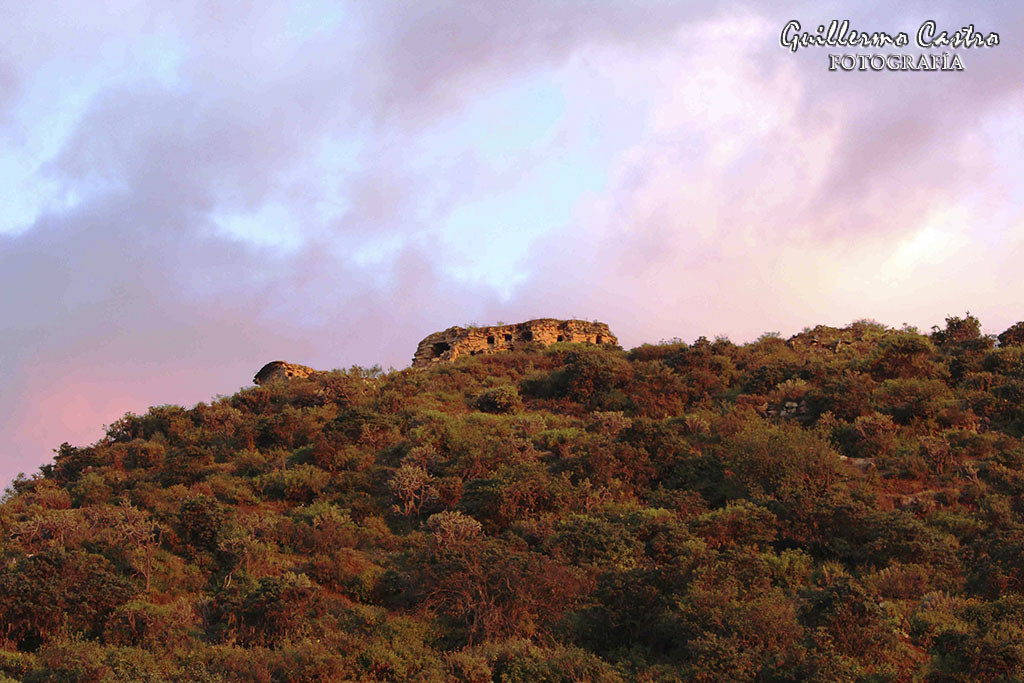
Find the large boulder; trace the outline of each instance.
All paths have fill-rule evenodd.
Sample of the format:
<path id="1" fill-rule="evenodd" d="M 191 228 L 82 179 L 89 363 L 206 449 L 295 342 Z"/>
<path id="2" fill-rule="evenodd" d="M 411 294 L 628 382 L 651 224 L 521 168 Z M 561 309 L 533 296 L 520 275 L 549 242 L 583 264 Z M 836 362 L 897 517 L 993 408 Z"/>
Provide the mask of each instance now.
<path id="1" fill-rule="evenodd" d="M 310 367 L 278 360 L 266 364 L 258 371 L 253 380 L 255 384 L 262 385 L 278 381 L 287 381 L 296 378 L 306 378 L 319 372 Z"/>

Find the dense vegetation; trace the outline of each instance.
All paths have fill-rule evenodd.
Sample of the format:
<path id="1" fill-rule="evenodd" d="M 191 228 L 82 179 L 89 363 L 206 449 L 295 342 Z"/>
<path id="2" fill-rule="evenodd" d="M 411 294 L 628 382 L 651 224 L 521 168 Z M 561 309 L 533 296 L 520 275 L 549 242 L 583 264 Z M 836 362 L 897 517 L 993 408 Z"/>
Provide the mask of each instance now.
<path id="1" fill-rule="evenodd" d="M 969 314 L 927 334 L 860 321 L 842 329 L 819 327 L 786 340 L 770 334 L 743 346 L 724 340 L 665 343 L 624 351 L 565 344 L 388 373 L 358 368 L 252 389 L 190 409 L 166 405 L 117 420 L 98 444 L 62 448 L 40 474 L 14 481 L 0 506 L 0 679 L 55 681 L 387 680 L 394 681 L 1021 680 L 1024 667 L 1024 322 L 992 339 Z"/>

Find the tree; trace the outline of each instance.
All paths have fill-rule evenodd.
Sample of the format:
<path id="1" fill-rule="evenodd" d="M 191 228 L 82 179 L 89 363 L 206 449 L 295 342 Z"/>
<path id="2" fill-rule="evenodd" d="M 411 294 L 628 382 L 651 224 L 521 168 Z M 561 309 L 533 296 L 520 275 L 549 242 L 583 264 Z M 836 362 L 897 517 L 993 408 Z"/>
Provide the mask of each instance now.
<path id="1" fill-rule="evenodd" d="M 1007 346 L 1020 345 L 1024 344 L 1024 321 L 1016 323 L 997 336 L 1000 346 Z"/>
<path id="2" fill-rule="evenodd" d="M 406 464 L 399 467 L 388 482 L 389 489 L 398 502 L 393 506 L 396 511 L 407 517 L 420 514 L 424 506 L 436 500 L 438 493 L 435 483 L 435 478 L 427 472 L 425 468 L 419 465 Z"/>

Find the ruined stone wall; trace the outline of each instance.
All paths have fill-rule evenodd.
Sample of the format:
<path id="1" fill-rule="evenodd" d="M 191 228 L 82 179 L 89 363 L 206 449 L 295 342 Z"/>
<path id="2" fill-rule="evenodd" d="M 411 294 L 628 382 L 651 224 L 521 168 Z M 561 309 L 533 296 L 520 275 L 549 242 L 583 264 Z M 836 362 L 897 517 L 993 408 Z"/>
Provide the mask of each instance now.
<path id="1" fill-rule="evenodd" d="M 423 367 L 438 362 L 450 362 L 463 355 L 479 355 L 513 350 L 526 344 L 537 343 L 545 346 L 559 342 L 570 342 L 617 346 L 619 342 L 605 323 L 576 320 L 562 320 L 546 318 L 533 320 L 517 324 L 470 328 L 454 327 L 430 335 L 421 341 L 413 357 L 412 367 Z"/>
<path id="2" fill-rule="evenodd" d="M 544 318 L 516 324 L 471 328 L 453 327 L 430 335 L 420 342 L 413 358 L 412 367 L 423 367 L 439 362 L 450 362 L 464 355 L 472 356 L 513 350 L 531 344 L 546 346 L 560 342 L 584 343 L 617 346 L 619 342 L 605 323 L 576 320 L 563 320 Z M 258 385 L 298 378 L 305 378 L 322 373 L 307 366 L 277 360 L 268 363 L 259 370 L 252 381 Z"/>

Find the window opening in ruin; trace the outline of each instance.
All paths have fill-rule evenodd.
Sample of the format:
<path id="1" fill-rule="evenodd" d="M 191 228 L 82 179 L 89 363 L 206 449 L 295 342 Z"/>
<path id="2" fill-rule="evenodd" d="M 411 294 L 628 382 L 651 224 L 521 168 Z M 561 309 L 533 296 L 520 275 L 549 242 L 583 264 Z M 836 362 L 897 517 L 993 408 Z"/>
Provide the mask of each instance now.
<path id="1" fill-rule="evenodd" d="M 603 336 L 599 334 L 598 334 L 596 338 L 596 343 L 598 344 L 602 344 L 603 342 Z"/>
<path id="2" fill-rule="evenodd" d="M 504 341 L 507 342 L 511 342 L 513 337 L 514 336 L 510 333 L 506 333 L 505 335 L 504 333 Z"/>
<path id="3" fill-rule="evenodd" d="M 439 342 L 432 345 L 432 349 L 434 356 L 438 356 L 451 349 L 450 343 L 444 342 Z"/>
<path id="4" fill-rule="evenodd" d="M 487 343 L 490 345 L 495 345 L 496 341 L 494 336 L 492 335 L 487 337 Z"/>
<path id="5" fill-rule="evenodd" d="M 557 340 L 558 342 L 562 342 L 565 341 L 564 335 L 558 335 Z"/>

